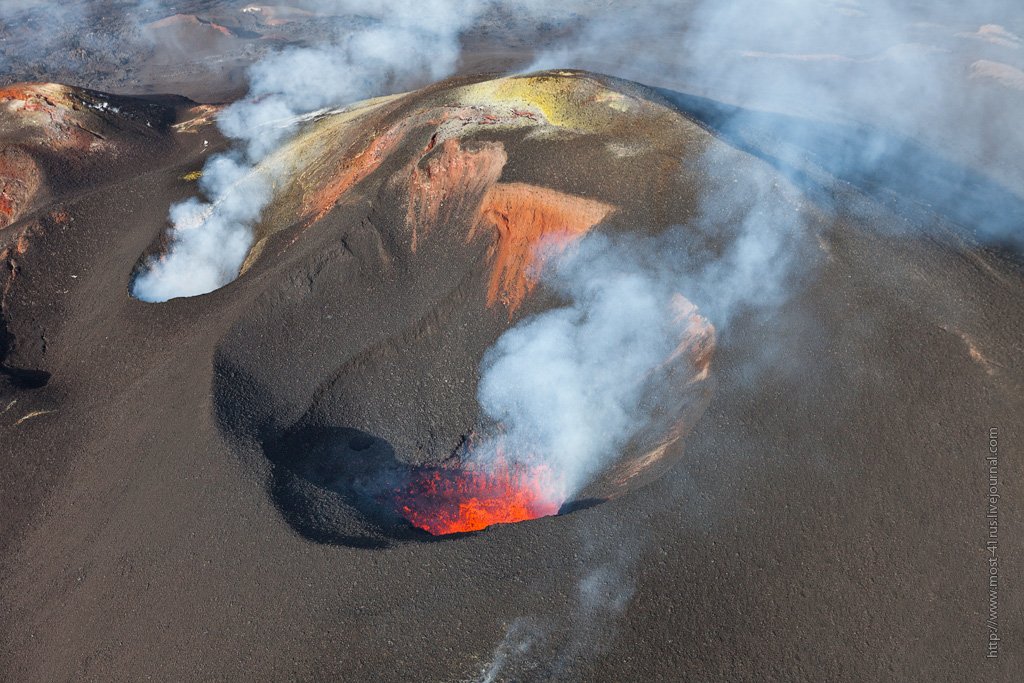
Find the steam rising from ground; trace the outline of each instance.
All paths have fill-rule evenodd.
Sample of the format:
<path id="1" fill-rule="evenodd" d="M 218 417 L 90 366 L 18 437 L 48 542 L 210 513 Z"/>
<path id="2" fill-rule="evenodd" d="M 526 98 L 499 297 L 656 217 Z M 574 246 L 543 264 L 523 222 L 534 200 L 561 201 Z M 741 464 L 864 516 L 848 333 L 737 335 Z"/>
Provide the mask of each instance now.
<path id="1" fill-rule="evenodd" d="M 485 355 L 477 396 L 484 415 L 504 428 L 499 443 L 475 449 L 474 456 L 484 459 L 501 451 L 501 458 L 535 463 L 538 458 L 553 471 L 562 489 L 559 500 L 570 499 L 616 459 L 630 440 L 650 427 L 661 406 L 655 389 L 666 386 L 671 364 L 666 363 L 681 340 L 680 322 L 673 314 L 673 303 L 681 293 L 696 298 L 713 318 L 723 324 L 740 312 L 759 311 L 782 300 L 793 257 L 801 250 L 798 240 L 802 221 L 792 189 L 781 185 L 767 166 L 753 163 L 740 175 L 713 180 L 703 213 L 716 227 L 699 221 L 653 237 L 589 235 L 556 257 L 541 279 L 545 287 L 571 303 L 528 318 L 507 331 Z M 719 250 L 711 255 L 711 235 Z"/>
<path id="2" fill-rule="evenodd" d="M 504 334 L 485 356 L 478 395 L 484 414 L 507 428 L 501 445 L 510 458 L 540 458 L 553 469 L 568 496 L 576 492 L 621 451 L 624 444 L 649 422 L 651 406 L 641 402 L 651 387 L 662 379 L 657 372 L 678 341 L 670 306 L 679 278 L 652 263 L 642 263 L 652 255 L 638 239 L 620 245 L 600 235 L 589 237 L 561 258 L 546 284 L 572 302 L 569 306 L 549 310 L 520 323 Z"/>
<path id="3" fill-rule="evenodd" d="M 304 49 L 294 48 L 272 55 L 251 67 L 249 96 L 227 108 L 217 119 L 222 132 L 239 142 L 237 150 L 211 158 L 204 168 L 201 188 L 208 200 L 190 199 L 171 208 L 171 245 L 168 253 L 150 262 L 133 283 L 133 295 L 148 302 L 212 292 L 236 277 L 252 241 L 252 229 L 272 197 L 272 171 L 254 167 L 294 131 L 303 114 L 368 98 L 386 89 L 393 90 L 440 78 L 452 72 L 458 57 L 458 34 L 473 21 L 473 15 L 462 13 L 458 4 L 434 0 L 414 4 L 393 0 L 374 4 L 371 10 L 356 2 L 333 3 L 336 10 L 371 14 L 376 21 L 367 28 L 339 37 L 335 45 Z"/>
<path id="4" fill-rule="evenodd" d="M 526 680 L 578 680 L 581 663 L 594 660 L 608 645 L 636 590 L 635 567 L 640 560 L 638 549 L 648 543 L 642 530 L 624 542 L 607 534 L 596 538 L 593 529 L 587 529 L 579 540 L 584 553 L 574 595 L 570 596 L 570 609 L 561 618 L 551 619 L 520 617 L 512 621 L 506 628 L 504 637 L 479 677 L 480 683 Z"/>

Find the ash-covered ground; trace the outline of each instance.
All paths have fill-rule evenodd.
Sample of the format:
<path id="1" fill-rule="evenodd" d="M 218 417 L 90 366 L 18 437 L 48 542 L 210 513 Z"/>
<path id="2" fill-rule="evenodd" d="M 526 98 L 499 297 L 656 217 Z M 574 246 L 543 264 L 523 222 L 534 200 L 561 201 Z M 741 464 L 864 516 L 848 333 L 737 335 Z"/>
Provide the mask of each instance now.
<path id="1" fill-rule="evenodd" d="M 0 7 L 0 619 L 0 676 L 5 680 L 253 680 L 512 681 L 1013 680 L 1021 664 L 1021 468 L 1024 170 L 1018 112 L 1024 107 L 1024 15 L 1011 3 L 713 3 L 384 2 L 39 2 L 18 0 Z"/>

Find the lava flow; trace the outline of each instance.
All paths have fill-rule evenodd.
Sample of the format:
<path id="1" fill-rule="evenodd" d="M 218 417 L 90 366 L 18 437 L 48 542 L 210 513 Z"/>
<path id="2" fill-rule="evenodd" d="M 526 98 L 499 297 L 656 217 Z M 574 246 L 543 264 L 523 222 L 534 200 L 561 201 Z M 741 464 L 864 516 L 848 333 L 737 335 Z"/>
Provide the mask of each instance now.
<path id="1" fill-rule="evenodd" d="M 422 468 L 415 471 L 408 484 L 396 491 L 397 511 L 414 526 L 437 536 L 483 529 L 495 524 L 512 523 L 557 514 L 565 498 L 558 478 L 548 465 L 511 463 L 499 458 L 491 466 L 468 464 L 460 468 Z"/>

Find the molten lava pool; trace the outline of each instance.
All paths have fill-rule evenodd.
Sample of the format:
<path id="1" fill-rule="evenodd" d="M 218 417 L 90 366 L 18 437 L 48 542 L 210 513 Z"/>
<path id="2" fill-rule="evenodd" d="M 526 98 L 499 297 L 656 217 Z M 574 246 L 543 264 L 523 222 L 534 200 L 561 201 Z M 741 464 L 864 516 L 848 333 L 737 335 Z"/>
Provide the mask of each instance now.
<path id="1" fill-rule="evenodd" d="M 471 463 L 459 468 L 421 468 L 414 473 L 408 483 L 396 491 L 396 510 L 414 526 L 436 536 L 481 530 L 493 525 L 518 522 L 557 514 L 565 499 L 558 477 L 544 464 L 529 465 L 499 460 L 487 467 Z"/>

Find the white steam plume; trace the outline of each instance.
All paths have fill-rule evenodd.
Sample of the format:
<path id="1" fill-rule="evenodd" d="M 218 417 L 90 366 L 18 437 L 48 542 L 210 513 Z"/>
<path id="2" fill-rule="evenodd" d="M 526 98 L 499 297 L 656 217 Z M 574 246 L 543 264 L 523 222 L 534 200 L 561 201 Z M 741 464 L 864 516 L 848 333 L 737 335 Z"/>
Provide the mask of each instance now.
<path id="1" fill-rule="evenodd" d="M 648 421 L 641 403 L 657 368 L 669 357 L 679 335 L 672 330 L 671 302 L 674 291 L 671 277 L 663 277 L 636 261 L 643 245 L 617 243 L 596 234 L 562 257 L 546 284 L 571 300 L 570 306 L 553 309 L 528 319 L 505 333 L 485 356 L 478 395 L 484 413 L 507 428 L 501 442 L 508 458 L 541 458 L 554 470 L 567 495 L 576 492 Z"/>
<path id="2" fill-rule="evenodd" d="M 370 8 L 353 0 L 331 3 L 334 12 L 367 15 L 373 20 L 368 27 L 340 37 L 334 45 L 312 48 L 291 48 L 256 63 L 250 70 L 250 92 L 246 98 L 228 107 L 217 119 L 222 132 L 238 142 L 238 149 L 211 158 L 204 168 L 201 188 L 207 201 L 191 199 L 171 207 L 171 243 L 167 253 L 150 261 L 133 282 L 132 295 L 147 301 L 164 301 L 173 297 L 192 296 L 213 291 L 236 277 L 252 241 L 252 229 L 272 197 L 270 171 L 256 171 L 256 165 L 291 135 L 302 114 L 365 99 L 388 89 L 399 89 L 438 79 L 452 72 L 459 55 L 458 34 L 473 21 L 483 3 L 428 0 L 414 3 L 397 0 L 376 3 Z"/>
<path id="3" fill-rule="evenodd" d="M 484 357 L 477 397 L 484 415 L 505 428 L 498 442 L 475 449 L 474 454 L 485 461 L 500 450 L 503 459 L 531 462 L 541 459 L 554 472 L 562 497 L 570 499 L 619 456 L 625 444 L 651 426 L 660 407 L 655 391 L 666 383 L 667 361 L 681 340 L 679 324 L 672 314 L 673 298 L 684 294 L 720 327 L 740 313 L 754 313 L 777 305 L 785 299 L 793 264 L 804 251 L 802 208 L 796 193 L 764 164 L 756 162 L 710 179 L 701 219 L 654 237 L 588 235 L 556 258 L 542 277 L 542 284 L 571 303 L 525 319 L 502 335 Z M 719 168 L 733 157 L 708 166 Z"/>

